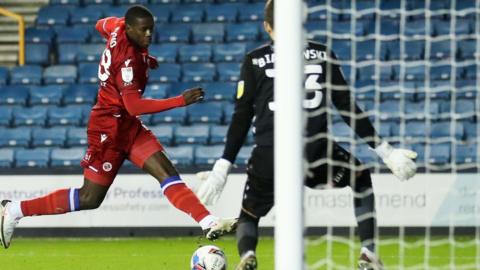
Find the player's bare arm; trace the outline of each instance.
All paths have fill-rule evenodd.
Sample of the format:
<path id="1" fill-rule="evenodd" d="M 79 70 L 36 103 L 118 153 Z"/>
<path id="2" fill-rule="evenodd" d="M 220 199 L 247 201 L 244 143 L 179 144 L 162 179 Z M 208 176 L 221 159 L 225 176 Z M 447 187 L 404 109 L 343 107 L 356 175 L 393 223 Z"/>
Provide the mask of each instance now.
<path id="1" fill-rule="evenodd" d="M 188 105 L 202 101 L 204 97 L 204 91 L 203 89 L 199 87 L 195 87 L 195 88 L 188 89 L 183 91 L 182 95 L 184 99 L 185 103 L 185 105 Z"/>

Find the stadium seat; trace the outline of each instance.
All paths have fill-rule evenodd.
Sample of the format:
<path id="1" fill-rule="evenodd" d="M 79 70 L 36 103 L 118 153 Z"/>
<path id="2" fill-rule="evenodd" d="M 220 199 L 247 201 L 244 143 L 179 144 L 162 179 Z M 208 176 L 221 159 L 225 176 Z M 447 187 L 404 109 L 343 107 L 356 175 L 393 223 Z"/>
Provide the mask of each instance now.
<path id="1" fill-rule="evenodd" d="M 224 115 L 225 123 L 228 124 L 232 121 L 231 120 L 234 110 L 234 104 L 230 103 L 224 103 Z"/>
<path id="2" fill-rule="evenodd" d="M 55 33 L 52 29 L 47 27 L 43 28 L 32 27 L 28 27 L 25 31 L 25 42 L 28 43 L 42 43 L 51 44 L 55 35 Z"/>
<path id="3" fill-rule="evenodd" d="M 94 6 L 87 6 L 84 8 L 79 8 L 75 10 L 76 11 L 71 14 L 70 22 L 71 20 L 72 25 L 85 24 L 95 24 L 99 19 L 103 17 L 103 11 Z"/>
<path id="4" fill-rule="evenodd" d="M 229 62 L 231 61 L 238 62 L 242 61 L 246 52 L 246 45 L 243 43 L 231 43 L 227 44 L 218 44 L 213 46 L 213 61 L 218 62 Z"/>
<path id="5" fill-rule="evenodd" d="M 190 5 L 181 5 L 177 8 L 172 11 L 171 21 L 175 23 L 200 23 L 203 21 L 204 13 L 203 6 L 201 5 L 197 5 L 194 4 Z"/>
<path id="6" fill-rule="evenodd" d="M 464 127 L 466 140 L 474 142 L 478 140 L 477 137 L 478 134 L 477 130 L 479 123 L 472 122 L 468 121 L 463 121 L 462 123 Z"/>
<path id="7" fill-rule="evenodd" d="M 90 32 L 85 28 L 69 27 L 65 27 L 61 28 L 57 28 L 56 31 L 56 40 L 57 44 L 70 43 L 86 43 L 89 38 L 89 36 Z"/>
<path id="8" fill-rule="evenodd" d="M 86 128 L 80 127 L 70 127 L 67 129 L 66 138 L 66 146 L 71 147 L 79 146 L 83 146 L 87 145 L 87 133 Z"/>
<path id="9" fill-rule="evenodd" d="M 211 82 L 213 83 L 208 83 L 204 84 L 205 94 L 204 100 L 208 101 L 217 100 L 217 101 L 222 100 L 233 100 L 236 88 L 236 84 L 235 83 L 225 82 Z"/>
<path id="10" fill-rule="evenodd" d="M 427 130 L 425 121 L 410 121 L 412 122 L 407 122 L 405 126 L 405 137 L 404 135 L 405 140 L 406 140 L 410 142 L 423 142 L 427 140 L 427 136 L 426 131 Z"/>
<path id="11" fill-rule="evenodd" d="M 379 115 L 381 120 L 398 120 L 400 117 L 400 102 L 391 100 L 383 102 L 382 102 L 379 107 Z"/>
<path id="12" fill-rule="evenodd" d="M 456 140 L 462 140 L 464 137 L 464 131 L 463 126 L 461 123 L 457 123 L 454 125 L 454 129 L 453 134 L 451 130 L 452 126 L 452 125 L 450 121 L 445 121 L 447 122 L 435 122 L 431 123 L 430 132 L 430 137 L 435 139 L 436 138 L 441 138 L 450 140 L 451 137 L 454 136 Z"/>
<path id="13" fill-rule="evenodd" d="M 190 25 L 178 24 L 165 24 L 167 25 L 162 25 L 158 27 L 156 32 L 157 40 L 158 43 L 170 42 L 179 43 L 188 43 L 190 39 L 191 27 Z"/>
<path id="14" fill-rule="evenodd" d="M 63 147 L 66 141 L 66 128 L 60 127 L 46 128 L 36 127 L 32 129 L 32 147 L 45 147 L 56 146 Z"/>
<path id="15" fill-rule="evenodd" d="M 79 62 L 94 62 L 98 64 L 98 63 L 103 52 L 105 48 L 105 44 L 101 43 L 102 44 L 85 44 L 81 46 L 78 48 L 78 52 L 76 56 L 76 61 Z"/>
<path id="16" fill-rule="evenodd" d="M 87 44 L 82 45 L 80 44 L 59 44 L 58 47 L 58 63 L 61 64 L 72 64 L 76 63 L 77 59 L 77 56 L 82 46 L 87 46 Z"/>
<path id="17" fill-rule="evenodd" d="M 86 84 L 90 83 L 95 84 L 93 83 L 98 83 L 98 63 L 80 63 L 78 66 L 78 77 L 79 75 L 78 82 L 81 84 Z"/>
<path id="18" fill-rule="evenodd" d="M 148 84 L 143 95 L 144 98 L 163 99 L 169 97 L 171 85 L 169 84 Z"/>
<path id="19" fill-rule="evenodd" d="M 61 125 L 79 125 L 81 124 L 82 116 L 82 109 L 79 107 L 70 106 L 66 107 L 53 107 L 49 109 L 48 114 L 49 118 L 48 119 L 48 125 L 52 126 Z"/>
<path id="20" fill-rule="evenodd" d="M 240 74 L 241 64 L 239 63 L 218 63 L 217 65 L 218 79 L 220 81 L 226 81 L 237 82 L 240 78 Z"/>
<path id="21" fill-rule="evenodd" d="M 77 67 L 73 65 L 53 65 L 45 68 L 43 75 L 43 77 L 45 84 L 70 84 L 75 83 L 75 82 L 77 78 Z"/>
<path id="22" fill-rule="evenodd" d="M 263 21 L 264 15 L 264 8 L 265 4 L 263 3 L 252 3 L 250 4 L 246 4 L 242 6 L 239 7 L 239 11 L 240 10 L 238 19 L 242 22 L 255 21 Z"/>
<path id="23" fill-rule="evenodd" d="M 25 46 L 25 64 L 41 65 L 45 65 L 49 64 L 50 49 L 50 45 L 49 44 L 37 43 L 27 43 Z"/>
<path id="24" fill-rule="evenodd" d="M 404 74 L 405 74 L 405 80 L 416 81 L 424 81 L 425 79 L 426 68 L 425 65 L 416 63 L 413 63 L 413 65 L 410 65 L 406 66 Z"/>
<path id="25" fill-rule="evenodd" d="M 44 148 L 39 148 L 35 149 L 21 149 L 15 150 L 15 167 L 18 168 L 32 167 L 39 168 L 47 168 L 49 164 L 50 156 L 50 149 Z"/>
<path id="26" fill-rule="evenodd" d="M 362 36 L 364 33 L 364 27 L 362 22 L 361 21 L 357 21 L 355 27 L 356 28 L 352 30 L 350 20 L 346 21 L 339 21 L 332 24 L 332 32 L 333 34 L 342 35 L 348 35 L 355 34 L 355 36 Z"/>
<path id="27" fill-rule="evenodd" d="M 335 139 L 335 141 L 342 142 L 349 142 L 351 139 L 356 137 L 356 136 L 352 129 L 344 122 L 337 122 L 339 123 L 334 123 L 332 127 L 332 131 Z"/>
<path id="28" fill-rule="evenodd" d="M 222 156 L 223 152 L 224 146 L 220 145 L 216 146 L 199 146 L 195 148 L 195 163 L 197 166 L 204 167 L 210 166 L 214 164 L 216 160 Z"/>
<path id="29" fill-rule="evenodd" d="M 405 102 L 405 108 L 404 110 L 406 119 L 417 120 L 421 120 L 426 118 L 427 117 L 435 118 L 440 112 L 439 103 L 430 103 L 428 108 L 427 109 L 424 102 Z"/>
<path id="30" fill-rule="evenodd" d="M 194 159 L 194 154 L 193 147 L 191 146 L 179 146 L 175 147 L 167 147 L 166 150 L 166 154 L 167 152 L 169 158 L 174 165 L 178 167 L 187 167 L 193 165 Z"/>
<path id="31" fill-rule="evenodd" d="M 39 106 L 34 107 L 20 107 L 14 108 L 12 113 L 13 117 L 13 126 L 23 126 L 30 125 L 45 126 L 47 119 L 47 108 Z"/>
<path id="32" fill-rule="evenodd" d="M 477 72 L 477 66 L 473 64 L 472 65 L 468 65 L 464 67 L 464 69 L 465 75 L 464 75 L 466 79 L 474 79 L 478 77 Z"/>
<path id="33" fill-rule="evenodd" d="M 88 6 L 89 5 L 112 5 L 114 2 L 114 0 L 83 0 L 84 4 Z"/>
<path id="34" fill-rule="evenodd" d="M 36 22 L 37 25 L 67 25 L 69 20 L 70 13 L 68 9 L 66 6 L 44 6 L 39 10 Z"/>
<path id="35" fill-rule="evenodd" d="M 456 147 L 456 153 L 455 160 L 457 164 L 471 164 L 477 162 L 478 159 L 477 154 L 477 149 L 478 145 L 473 143 L 471 144 L 457 144 Z"/>
<path id="36" fill-rule="evenodd" d="M 200 103 L 192 105 L 187 107 L 187 111 L 189 116 L 189 123 L 208 123 L 221 124 L 223 119 L 223 110 L 222 103 L 218 102 L 210 102 L 206 103 Z"/>
<path id="37" fill-rule="evenodd" d="M 5 67 L 0 67 L 0 87 L 6 85 L 8 83 L 9 75 L 9 70 Z"/>
<path id="38" fill-rule="evenodd" d="M 350 60 L 351 58 L 351 41 L 346 39 L 334 39 L 332 42 L 332 48 L 334 48 L 334 52 L 339 60 L 346 61 Z"/>
<path id="39" fill-rule="evenodd" d="M 57 85 L 49 85 L 47 86 L 30 87 L 30 93 L 29 91 L 30 97 L 29 101 L 30 105 L 37 105 L 41 104 L 46 105 L 60 105 L 62 100 L 63 95 L 64 87 Z"/>
<path id="40" fill-rule="evenodd" d="M 191 126 L 179 126 L 174 129 L 175 142 L 177 145 L 188 144 L 207 144 L 209 139 L 210 134 L 208 125 L 195 125 Z"/>
<path id="41" fill-rule="evenodd" d="M 169 63 L 165 63 L 160 65 L 157 69 L 151 70 L 149 73 L 149 82 L 155 83 L 156 82 L 166 83 L 167 82 L 177 82 L 180 80 L 181 72 L 181 66 L 177 64 Z"/>
<path id="42" fill-rule="evenodd" d="M 10 76 L 10 84 L 34 84 L 36 85 L 41 84 L 42 80 L 42 67 L 38 65 L 25 65 L 23 66 L 16 66 L 11 69 Z"/>
<path id="43" fill-rule="evenodd" d="M 475 104 L 475 100 L 471 99 L 463 99 L 459 100 L 456 100 L 455 105 L 455 118 L 458 120 L 469 120 L 474 121 L 476 112 L 477 112 Z"/>
<path id="44" fill-rule="evenodd" d="M 430 59 L 433 60 L 440 60 L 452 58 L 455 56 L 451 54 L 451 49 L 450 40 L 441 40 L 439 41 L 433 41 L 431 42 L 430 55 Z"/>
<path id="45" fill-rule="evenodd" d="M 210 129 L 210 139 L 209 143 L 212 144 L 225 144 L 227 132 L 228 130 L 228 126 L 213 125 Z"/>
<path id="46" fill-rule="evenodd" d="M 98 89 L 98 85 L 94 84 L 72 84 L 65 90 L 63 102 L 68 105 L 69 104 L 93 104 L 96 99 Z"/>
<path id="47" fill-rule="evenodd" d="M 404 30 L 404 34 L 406 37 L 413 38 L 424 38 L 426 35 L 426 23 L 424 19 L 419 19 L 421 20 L 416 19 L 418 20 L 406 20 L 405 23 Z"/>
<path id="48" fill-rule="evenodd" d="M 252 41 L 256 40 L 259 36 L 259 30 L 258 23 L 244 23 L 240 24 L 228 24 L 226 27 L 226 42 L 247 41 Z"/>
<path id="49" fill-rule="evenodd" d="M 187 111 L 185 107 L 179 107 L 181 108 L 177 108 L 166 111 L 161 112 L 153 115 L 152 120 L 151 120 L 153 125 L 159 124 L 162 123 L 174 123 L 183 124 L 186 122 L 187 116 Z"/>
<path id="50" fill-rule="evenodd" d="M 209 22 L 236 22 L 238 14 L 238 9 L 242 6 L 238 6 L 240 5 L 236 3 L 226 3 L 224 4 L 212 5 L 205 9 L 206 13 L 206 21 Z"/>
<path id="51" fill-rule="evenodd" d="M 252 146 L 245 146 L 241 148 L 236 158 L 235 163 L 236 164 L 241 166 L 245 166 L 247 165 L 251 155 L 254 147 Z"/>
<path id="52" fill-rule="evenodd" d="M 174 127 L 170 125 L 160 125 L 158 126 L 150 127 L 150 129 L 158 140 L 163 144 L 161 145 L 165 145 L 169 146 L 173 144 L 174 134 Z"/>
<path id="53" fill-rule="evenodd" d="M 6 127 L 4 126 L 10 126 L 13 116 L 12 111 L 13 109 L 9 107 L 4 106 L 0 106 L 0 126 Z"/>
<path id="54" fill-rule="evenodd" d="M 6 86 L 0 87 L 0 104 L 5 105 L 20 105 L 25 106 L 27 103 L 29 92 L 28 88 L 24 86 L 16 85 L 8 85 L 10 86 Z"/>
<path id="55" fill-rule="evenodd" d="M 428 160 L 429 163 L 436 165 L 443 165 L 448 164 L 450 163 L 451 155 L 451 147 L 450 143 L 442 143 L 440 144 L 431 144 L 430 147 L 430 154 Z"/>
<path id="56" fill-rule="evenodd" d="M 403 59 L 406 60 L 410 61 L 423 60 L 424 58 L 425 41 L 423 40 L 413 40 L 411 41 L 405 41 Z"/>
<path id="57" fill-rule="evenodd" d="M 0 128 L 0 147 L 29 147 L 29 146 L 31 139 L 31 129 L 28 127 L 20 127 L 18 128 L 14 128 L 10 129 L 4 128 Z"/>
<path id="58" fill-rule="evenodd" d="M 383 19 L 382 17 L 380 25 L 380 34 L 383 35 L 389 36 L 394 35 L 398 35 L 400 31 L 400 23 L 398 20 L 394 20 L 387 18 Z M 372 24 L 369 26 L 374 28 L 373 29 L 375 28 L 375 24 Z M 369 33 L 373 33 L 376 31 L 372 30 L 374 31 L 368 31 Z"/>
<path id="59" fill-rule="evenodd" d="M 430 76 L 431 80 L 450 80 L 451 75 L 450 77 L 452 66 L 451 68 L 450 64 L 445 64 L 441 65 L 435 65 L 430 68 Z"/>
<path id="60" fill-rule="evenodd" d="M 363 41 L 361 41 L 356 43 L 356 61 L 373 60 L 375 57 L 375 40 L 371 39 Z"/>
<path id="61" fill-rule="evenodd" d="M 0 149 L 0 168 L 12 168 L 14 163 L 14 150 L 12 149 Z"/>
<path id="62" fill-rule="evenodd" d="M 203 42 L 208 43 L 223 43 L 225 32 L 224 25 L 220 23 L 205 23 L 201 24 L 196 24 L 192 26 L 192 38 L 194 43 L 199 43 Z"/>
<path id="63" fill-rule="evenodd" d="M 175 63 L 177 58 L 178 50 L 178 45 L 174 44 L 164 44 L 158 45 L 154 44 L 149 47 L 149 51 L 150 55 L 156 57 L 157 61 L 161 63 Z"/>
<path id="64" fill-rule="evenodd" d="M 147 6 L 153 15 L 155 23 L 158 24 L 162 24 L 167 23 L 170 21 L 171 13 L 171 6 L 170 6 L 166 4 L 158 5 L 155 4 Z M 161 0 L 164 1 L 168 1 L 166 0 Z"/>
<path id="65" fill-rule="evenodd" d="M 212 54 L 212 46 L 208 44 L 197 44 L 195 45 L 184 45 L 180 47 L 179 52 L 179 58 L 180 62 L 209 62 L 211 58 Z"/>
<path id="66" fill-rule="evenodd" d="M 215 64 L 211 63 L 187 63 L 182 65 L 183 73 L 182 82 L 210 82 L 214 80 L 216 76 L 216 69 Z"/>
<path id="67" fill-rule="evenodd" d="M 459 55 L 460 59 L 466 60 L 473 59 L 478 55 L 479 55 L 479 52 L 477 52 L 476 44 L 476 40 L 474 39 L 469 39 L 465 40 L 458 40 L 457 43 L 457 48 L 459 51 Z"/>
<path id="68" fill-rule="evenodd" d="M 358 100 L 374 100 L 376 95 L 375 90 L 375 81 L 373 80 L 356 80 L 355 83 L 355 90 L 354 88 L 355 95 L 355 99 Z M 358 75 L 358 70 L 357 73 Z"/>
<path id="69" fill-rule="evenodd" d="M 51 164 L 50 162 L 51 167 L 63 167 L 78 166 L 83 158 L 85 154 L 85 148 L 81 147 L 78 147 L 74 148 L 65 149 L 59 148 L 54 148 L 51 152 Z"/>

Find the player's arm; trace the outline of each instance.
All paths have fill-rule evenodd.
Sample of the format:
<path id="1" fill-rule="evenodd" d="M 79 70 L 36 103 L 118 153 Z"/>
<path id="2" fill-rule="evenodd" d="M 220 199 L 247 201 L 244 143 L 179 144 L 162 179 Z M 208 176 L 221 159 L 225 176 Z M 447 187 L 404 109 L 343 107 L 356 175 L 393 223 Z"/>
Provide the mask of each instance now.
<path id="1" fill-rule="evenodd" d="M 114 31 L 115 27 L 120 26 L 123 22 L 124 24 L 124 18 L 110 17 L 109 17 L 98 20 L 95 26 L 96 30 L 105 38 L 108 39 L 111 33 Z"/>
<path id="2" fill-rule="evenodd" d="M 366 139 L 369 145 L 384 162 L 393 174 L 403 181 L 413 177 L 416 171 L 416 165 L 414 161 L 417 155 L 417 153 L 407 149 L 396 149 L 386 141 L 382 140 L 375 130 L 367 115 L 359 108 L 351 98 L 351 94 L 347 83 L 340 69 L 339 65 L 334 63 L 331 68 L 332 74 L 332 101 L 339 111 L 346 123 L 353 127 L 354 123 L 354 130 L 361 138 Z M 331 57 L 336 60 L 335 55 Z"/>
<path id="3" fill-rule="evenodd" d="M 215 204 L 219 198 L 226 182 L 227 177 L 231 167 L 246 138 L 251 125 L 254 114 L 253 103 L 254 105 L 254 96 L 256 85 L 251 58 L 247 55 L 244 60 L 241 71 L 240 81 L 238 82 L 236 95 L 235 108 L 227 134 L 225 148 L 222 157 L 216 161 L 211 171 L 207 172 L 201 172 L 196 175 L 200 178 L 205 181 L 197 192 L 199 199 L 206 204 Z"/>

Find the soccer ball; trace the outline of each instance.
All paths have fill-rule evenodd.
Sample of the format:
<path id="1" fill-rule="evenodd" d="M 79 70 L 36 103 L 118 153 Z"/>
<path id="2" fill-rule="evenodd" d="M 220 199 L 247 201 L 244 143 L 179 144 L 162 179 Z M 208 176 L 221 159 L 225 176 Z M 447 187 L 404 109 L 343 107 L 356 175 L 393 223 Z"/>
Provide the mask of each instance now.
<path id="1" fill-rule="evenodd" d="M 215 246 L 211 245 L 206 245 L 208 246 L 203 246 L 197 249 L 193 254 L 191 260 L 190 266 L 191 270 L 227 270 L 227 260 L 225 255 L 223 251 L 219 248 Z"/>

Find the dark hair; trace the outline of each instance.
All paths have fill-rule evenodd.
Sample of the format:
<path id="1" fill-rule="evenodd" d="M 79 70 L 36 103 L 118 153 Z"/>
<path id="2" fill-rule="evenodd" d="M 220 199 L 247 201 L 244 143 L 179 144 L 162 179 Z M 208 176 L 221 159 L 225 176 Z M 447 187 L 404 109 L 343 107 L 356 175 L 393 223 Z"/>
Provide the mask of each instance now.
<path id="1" fill-rule="evenodd" d="M 153 20 L 153 16 L 151 12 L 146 8 L 140 5 L 135 5 L 131 7 L 130 7 L 125 14 L 125 20 L 126 24 L 130 25 L 134 25 L 137 18 L 152 18 Z"/>
<path id="2" fill-rule="evenodd" d="M 272 28 L 273 30 L 274 26 L 274 0 L 267 0 L 264 11 L 264 19 Z"/>

